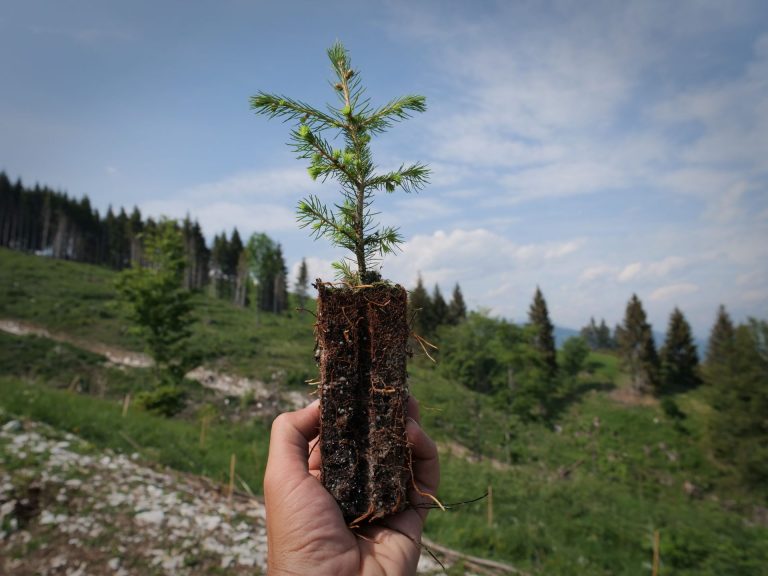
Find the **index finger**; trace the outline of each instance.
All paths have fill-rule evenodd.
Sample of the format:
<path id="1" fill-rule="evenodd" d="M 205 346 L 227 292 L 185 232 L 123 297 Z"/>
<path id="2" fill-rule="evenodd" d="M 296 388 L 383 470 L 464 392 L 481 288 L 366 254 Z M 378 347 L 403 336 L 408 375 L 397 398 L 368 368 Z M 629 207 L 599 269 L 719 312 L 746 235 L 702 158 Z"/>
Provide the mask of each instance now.
<path id="1" fill-rule="evenodd" d="M 320 417 L 318 400 L 305 407 L 297 411 L 283 413 L 274 420 L 271 431 L 268 463 L 279 461 L 284 472 L 307 472 L 308 443 L 317 435 Z"/>

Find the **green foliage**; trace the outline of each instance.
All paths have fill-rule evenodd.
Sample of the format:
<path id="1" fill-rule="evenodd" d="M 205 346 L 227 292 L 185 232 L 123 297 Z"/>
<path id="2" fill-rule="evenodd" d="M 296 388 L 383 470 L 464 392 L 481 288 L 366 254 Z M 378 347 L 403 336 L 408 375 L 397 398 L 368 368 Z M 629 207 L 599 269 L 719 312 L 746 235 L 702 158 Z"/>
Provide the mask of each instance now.
<path id="1" fill-rule="evenodd" d="M 167 417 L 171 417 L 181 412 L 184 408 L 187 394 L 183 389 L 174 384 L 166 384 L 149 391 L 140 392 L 136 397 L 136 404 L 144 409 L 161 415 Z"/>
<path id="2" fill-rule="evenodd" d="M 731 319 L 724 306 L 720 305 L 715 322 L 710 333 L 708 345 L 706 361 L 707 365 L 713 367 L 719 364 L 727 363 L 733 352 L 734 340 L 734 326 Z"/>
<path id="3" fill-rule="evenodd" d="M 598 326 L 595 322 L 595 318 L 591 318 L 590 323 L 581 329 L 581 335 L 592 350 L 611 350 L 615 349 L 617 345 L 615 339 L 611 334 L 611 331 L 603 318 Z"/>
<path id="4" fill-rule="evenodd" d="M 454 379 L 471 390 L 485 394 L 492 394 L 499 406 L 524 419 L 531 419 L 544 415 L 554 382 L 544 377 L 535 351 L 531 346 L 531 329 L 524 329 L 506 321 L 492 318 L 486 314 L 472 312 L 464 323 L 454 327 L 445 327 L 439 332 L 440 350 L 439 370 L 447 377 Z"/>
<path id="5" fill-rule="evenodd" d="M 708 368 L 706 381 L 710 391 L 710 397 L 713 410 L 709 425 L 712 444 L 719 458 L 736 466 L 746 484 L 765 488 L 768 484 L 768 404 L 768 322 L 751 319 L 748 324 L 738 326 L 734 333 L 734 345 L 727 356 Z"/>
<path id="6" fill-rule="evenodd" d="M 581 337 L 570 337 L 564 343 L 562 349 L 562 357 L 561 364 L 563 372 L 569 377 L 574 378 L 584 369 L 586 361 L 590 352 L 587 342 Z"/>
<path id="7" fill-rule="evenodd" d="M 623 325 L 617 328 L 617 333 L 616 337 L 619 345 L 619 350 L 624 366 L 631 378 L 633 388 L 638 392 L 658 392 L 660 381 L 658 356 L 653 338 L 651 325 L 647 321 L 646 314 L 638 297 L 634 293 L 627 305 Z"/>
<path id="8" fill-rule="evenodd" d="M 458 283 L 456 283 L 453 290 L 451 300 L 448 306 L 447 317 L 447 323 L 451 325 L 456 325 L 465 320 L 467 315 L 467 309 L 461 289 Z"/>
<path id="9" fill-rule="evenodd" d="M 309 227 L 315 238 L 325 237 L 335 245 L 354 253 L 354 260 L 345 259 L 334 264 L 341 277 L 368 283 L 379 275 L 372 269 L 378 258 L 395 250 L 403 240 L 398 229 L 391 227 L 378 228 L 371 206 L 375 193 L 380 191 L 393 192 L 399 188 L 406 192 L 419 190 L 428 182 L 429 168 L 419 163 L 401 167 L 390 172 L 376 174 L 370 144 L 371 138 L 386 131 L 395 122 L 407 119 L 414 113 L 426 111 L 425 97 L 410 95 L 397 98 L 378 108 L 374 108 L 366 97 L 359 73 L 352 68 L 348 52 L 339 41 L 327 51 L 336 79 L 334 87 L 338 100 L 337 106 L 328 105 L 324 112 L 303 102 L 282 96 L 260 92 L 251 98 L 251 108 L 257 113 L 297 123 L 291 134 L 291 143 L 298 157 L 310 161 L 308 171 L 311 179 L 336 180 L 341 188 L 342 200 L 331 209 L 314 196 L 309 196 L 298 203 L 298 219 L 301 227 Z M 334 148 L 333 140 L 343 141 L 344 148 Z M 355 272 L 350 262 L 358 267 Z M 326 138 L 327 131 L 334 135 Z"/>
<path id="10" fill-rule="evenodd" d="M 448 306 L 444 299 L 440 290 L 439 285 L 435 284 L 431 300 L 432 306 L 432 321 L 434 326 L 433 330 L 439 326 L 448 323 Z"/>
<path id="11" fill-rule="evenodd" d="M 257 280 L 257 303 L 260 310 L 270 312 L 281 313 L 287 307 L 287 270 L 280 245 L 264 233 L 253 233 L 249 239 L 247 245 L 248 265 L 251 275 Z M 306 298 L 306 284 L 304 295 Z"/>
<path id="12" fill-rule="evenodd" d="M 421 275 L 419 274 L 416 287 L 410 291 L 408 300 L 409 316 L 412 320 L 413 324 L 413 331 L 420 336 L 427 336 L 431 335 L 434 326 L 432 320 L 432 303 L 429 294 L 425 288 L 423 282 Z"/>
<path id="13" fill-rule="evenodd" d="M 183 238 L 175 222 L 163 219 L 154 229 L 148 230 L 144 239 L 144 262 L 122 272 L 117 281 L 118 292 L 128 307 L 129 315 L 146 343 L 147 350 L 155 361 L 159 380 L 179 381 L 191 363 L 185 348 L 193 320 L 192 316 L 191 293 L 182 287 L 183 274 L 185 266 Z"/>
<path id="14" fill-rule="evenodd" d="M 665 342 L 660 352 L 661 378 L 661 393 L 667 393 L 683 391 L 697 387 L 701 382 L 698 367 L 698 353 L 694 343 L 690 326 L 680 310 L 676 307 L 670 317 Z"/>
<path id="15" fill-rule="evenodd" d="M 527 573 L 554 575 L 589 574 L 637 574 L 652 559 L 652 530 L 660 530 L 662 569 L 675 574 L 718 576 L 722 574 L 759 576 L 768 560 L 768 528 L 747 524 L 742 516 L 706 497 L 688 496 L 682 488 L 686 481 L 703 488 L 718 478 L 701 446 L 656 407 L 618 407 L 603 395 L 590 395 L 564 415 L 556 432 L 536 422 L 521 428 L 519 442 L 528 448 L 525 458 L 516 465 L 503 467 L 493 460 L 469 464 L 466 459 L 441 450 L 441 500 L 456 503 L 484 493 L 491 484 L 494 492 L 494 525 L 487 524 L 487 501 L 483 501 L 458 508 L 445 514 L 431 513 L 427 523 L 427 535 L 442 544 L 456 546 L 475 555 L 503 559 Z M 489 437 L 497 433 L 495 415 L 485 407 L 482 416 Z M 738 493 L 730 492 L 728 498 L 739 498 Z M 700 418 L 692 411 L 690 419 Z"/>

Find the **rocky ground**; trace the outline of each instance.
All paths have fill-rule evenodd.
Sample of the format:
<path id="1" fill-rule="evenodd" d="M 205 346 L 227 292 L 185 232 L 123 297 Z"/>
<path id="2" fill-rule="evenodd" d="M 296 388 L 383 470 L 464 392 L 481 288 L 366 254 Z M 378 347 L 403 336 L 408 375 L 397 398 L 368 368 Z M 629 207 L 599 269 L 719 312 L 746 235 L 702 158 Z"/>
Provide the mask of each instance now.
<path id="1" fill-rule="evenodd" d="M 266 572 L 266 539 L 263 504 L 258 500 L 238 494 L 229 499 L 224 490 L 201 478 L 153 468 L 139 461 L 137 457 L 98 451 L 91 445 L 70 433 L 62 433 L 39 423 L 10 420 L 0 430 L 0 574 L 81 576 L 85 575 L 222 574 L 258 574 Z M 424 553 L 420 566 L 420 573 L 440 573 L 439 566 Z"/>

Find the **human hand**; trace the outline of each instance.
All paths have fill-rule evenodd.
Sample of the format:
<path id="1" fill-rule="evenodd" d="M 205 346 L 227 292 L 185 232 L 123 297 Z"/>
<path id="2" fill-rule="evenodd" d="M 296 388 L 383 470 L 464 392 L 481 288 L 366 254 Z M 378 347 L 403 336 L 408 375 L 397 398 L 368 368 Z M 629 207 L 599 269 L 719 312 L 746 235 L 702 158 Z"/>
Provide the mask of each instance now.
<path id="1" fill-rule="evenodd" d="M 320 465 L 319 450 L 309 451 L 317 436 L 319 421 L 319 405 L 317 401 L 302 409 L 282 414 L 273 423 L 264 485 L 268 546 L 268 567 L 271 576 L 309 574 L 343 576 L 354 574 L 377 575 L 414 574 L 419 559 L 421 535 L 428 508 L 410 508 L 371 525 L 360 526 L 353 531 L 347 526 L 337 502 L 318 480 Z M 436 446 L 420 427 L 417 401 L 409 398 L 406 432 L 412 455 L 413 480 L 421 492 L 435 494 L 439 483 L 439 464 Z M 408 500 L 413 504 L 433 503 L 411 487 Z"/>

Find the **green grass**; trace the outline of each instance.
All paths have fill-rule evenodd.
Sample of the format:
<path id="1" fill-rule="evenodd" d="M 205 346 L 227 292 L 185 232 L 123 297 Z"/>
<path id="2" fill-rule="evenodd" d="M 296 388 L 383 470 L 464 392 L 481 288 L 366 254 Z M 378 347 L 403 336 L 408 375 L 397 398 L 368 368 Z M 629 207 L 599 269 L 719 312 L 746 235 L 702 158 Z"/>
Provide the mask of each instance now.
<path id="1" fill-rule="evenodd" d="M 711 466 L 699 441 L 664 417 L 660 409 L 653 407 L 618 408 L 602 394 L 591 394 L 564 414 L 557 432 L 539 424 L 526 427 L 518 441 L 526 447 L 525 459 L 503 471 L 488 462 L 468 464 L 467 460 L 443 454 L 441 496 L 444 502 L 461 502 L 485 493 L 493 485 L 494 526 L 487 525 L 487 502 L 473 503 L 448 513 L 433 512 L 428 522 L 428 534 L 442 543 L 479 555 L 504 559 L 524 569 L 544 574 L 628 574 L 650 573 L 652 531 L 660 530 L 665 573 L 679 574 L 763 574 L 768 561 L 768 529 L 748 526 L 738 508 L 745 512 L 756 502 L 747 494 L 730 494 L 735 500 L 725 507 L 712 487 L 723 481 L 722 472 Z M 683 488 L 686 481 L 698 487 L 699 493 L 690 497 Z"/>
<path id="2" fill-rule="evenodd" d="M 236 425 L 219 421 L 210 426 L 204 448 L 200 446 L 200 424 L 194 421 L 162 418 L 143 411 L 130 409 L 124 418 L 120 402 L 54 389 L 47 386 L 0 376 L 0 405 L 6 413 L 6 420 L 10 415 L 25 417 L 46 423 L 58 429 L 74 433 L 100 447 L 131 454 L 138 451 L 144 459 L 187 472 L 203 475 L 222 482 L 228 481 L 231 454 L 237 454 L 237 474 L 256 492 L 261 492 L 269 435 L 267 425 L 260 421 Z"/>
<path id="3" fill-rule="evenodd" d="M 118 273 L 103 267 L 33 256 L 0 247 L 0 319 L 12 319 L 34 323 L 51 331 L 63 333 L 81 340 L 101 343 L 141 352 L 144 344 L 132 330 L 124 310 L 116 300 L 115 281 Z M 276 377 L 280 383 L 302 382 L 315 373 L 313 352 L 314 346 L 313 330 L 314 318 L 311 313 L 288 312 L 284 314 L 256 313 L 253 308 L 242 309 L 204 294 L 195 294 L 194 301 L 196 319 L 189 345 L 211 367 L 254 378 L 269 380 Z M 313 308 L 313 303 L 308 301 L 307 308 Z"/>

